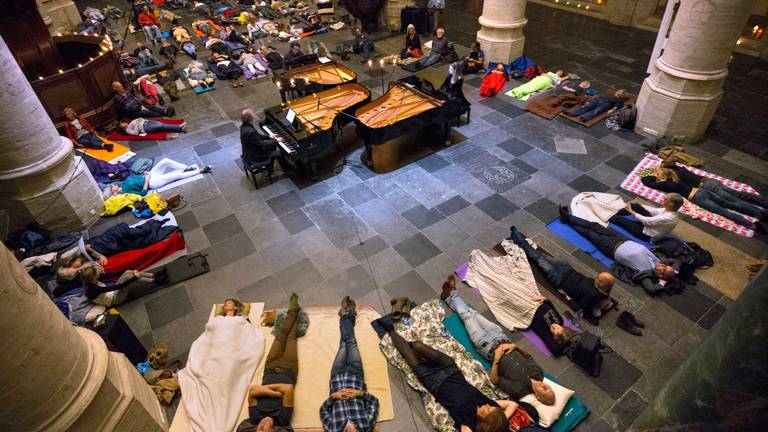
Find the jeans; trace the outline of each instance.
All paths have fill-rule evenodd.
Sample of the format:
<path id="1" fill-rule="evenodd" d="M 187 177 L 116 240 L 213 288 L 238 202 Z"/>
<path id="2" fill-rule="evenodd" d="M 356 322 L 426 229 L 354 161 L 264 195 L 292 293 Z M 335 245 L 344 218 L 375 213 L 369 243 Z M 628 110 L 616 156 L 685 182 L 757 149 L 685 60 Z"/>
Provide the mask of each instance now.
<path id="1" fill-rule="evenodd" d="M 458 314 L 461 318 L 473 344 L 480 355 L 489 360 L 493 358 L 496 347 L 501 343 L 508 342 L 509 339 L 498 324 L 492 322 L 476 311 L 468 306 L 455 290 L 453 291 L 446 300 L 447 305 Z"/>
<path id="2" fill-rule="evenodd" d="M 77 144 L 87 148 L 103 148 L 104 144 L 99 138 L 99 137 L 91 133 L 85 133 L 77 139 Z"/>
<path id="3" fill-rule="evenodd" d="M 512 240 L 523 250 L 528 258 L 533 261 L 552 285 L 559 288 L 562 287 L 564 279 L 573 268 L 567 262 L 551 258 L 530 246 L 519 231 L 514 229 L 511 236 Z"/>
<path id="4" fill-rule="evenodd" d="M 147 121 L 144 125 L 144 130 L 147 134 L 159 132 L 174 132 L 178 133 L 183 131 L 182 125 L 172 124 L 168 124 L 156 121 Z"/>
<path id="5" fill-rule="evenodd" d="M 142 28 L 145 34 L 147 45 L 149 46 L 155 43 L 159 40 L 163 38 L 160 29 L 155 24 L 150 26 L 143 26 Z"/>
<path id="6" fill-rule="evenodd" d="M 159 117 L 163 117 L 167 115 L 167 111 L 164 107 L 147 104 L 142 103 L 141 105 L 142 107 L 140 111 L 134 118 L 140 117 L 155 118 Z"/>
<path id="7" fill-rule="evenodd" d="M 137 78 L 138 77 L 145 75 L 154 73 L 166 69 L 166 65 L 162 65 L 156 64 L 157 65 L 145 66 L 140 66 L 133 68 L 134 74 Z"/>
<path id="8" fill-rule="evenodd" d="M 394 346 L 411 368 L 419 380 L 430 393 L 434 395 L 440 388 L 447 377 L 459 370 L 453 358 L 419 341 L 408 342 L 394 330 L 389 333 Z"/>
<path id="9" fill-rule="evenodd" d="M 599 251 L 609 258 L 613 258 L 616 248 L 622 243 L 628 240 L 626 237 L 619 233 L 594 222 L 587 221 L 572 215 L 570 215 L 566 223 L 596 246 Z"/>
<path id="10" fill-rule="evenodd" d="M 155 189 L 160 188 L 172 182 L 194 176 L 200 173 L 198 169 L 186 171 L 188 167 L 187 165 L 165 158 L 156 164 L 151 170 L 149 184 L 150 189 Z"/>
<path id="11" fill-rule="evenodd" d="M 283 322 L 268 354 L 265 363 L 265 374 L 269 371 L 279 370 L 291 372 L 294 376 L 298 376 L 298 360 L 297 345 L 298 319 L 298 311 L 293 310 L 289 310 Z"/>
<path id="12" fill-rule="evenodd" d="M 598 99 L 587 102 L 573 110 L 569 111 L 563 110 L 567 115 L 574 116 L 580 116 L 581 121 L 588 121 L 600 114 L 607 111 L 611 108 L 612 103 L 608 101 L 602 101 Z"/>
<path id="13" fill-rule="evenodd" d="M 759 216 L 759 209 L 755 206 L 736 199 L 731 199 L 725 198 L 715 193 L 705 189 L 699 189 L 693 197 L 691 201 L 695 204 L 705 209 L 729 219 L 739 225 L 746 227 L 752 227 L 753 225 L 749 220 L 730 210 L 734 210 L 746 214 Z"/>
<path id="14" fill-rule="evenodd" d="M 768 199 L 760 195 L 733 189 L 726 186 L 721 182 L 714 179 L 704 179 L 701 184 L 700 187 L 713 193 L 724 199 L 732 201 L 741 201 L 764 209 L 768 209 Z M 749 216 L 759 217 L 760 213 L 759 212 L 755 214 L 747 213 Z"/>
<path id="15" fill-rule="evenodd" d="M 355 323 L 355 319 L 354 315 L 347 314 L 340 317 L 340 325 L 341 335 L 339 348 L 332 365 L 331 374 L 331 378 L 340 373 L 349 372 L 362 377 L 364 376 L 362 360 L 357 343 L 354 329 Z"/>

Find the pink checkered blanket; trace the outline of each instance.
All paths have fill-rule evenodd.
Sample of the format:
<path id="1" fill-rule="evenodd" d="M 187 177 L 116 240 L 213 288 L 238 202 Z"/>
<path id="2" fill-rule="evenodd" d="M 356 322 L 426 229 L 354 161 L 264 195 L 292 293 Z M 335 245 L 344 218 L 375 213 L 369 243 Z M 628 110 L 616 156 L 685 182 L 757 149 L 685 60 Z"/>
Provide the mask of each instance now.
<path id="1" fill-rule="evenodd" d="M 646 155 L 621 184 L 622 188 L 654 202 L 661 204 L 666 193 L 644 186 L 637 172 L 647 168 L 653 168 L 661 163 L 661 159 L 650 153 L 646 153 Z M 680 212 L 693 218 L 698 219 L 742 236 L 749 237 L 754 236 L 754 231 L 738 224 L 724 217 L 705 210 L 686 200 Z M 758 192 L 749 185 L 724 178 L 700 169 L 684 165 L 677 164 L 700 176 L 716 179 L 734 190 L 758 194 Z M 744 216 L 754 222 L 755 218 Z"/>

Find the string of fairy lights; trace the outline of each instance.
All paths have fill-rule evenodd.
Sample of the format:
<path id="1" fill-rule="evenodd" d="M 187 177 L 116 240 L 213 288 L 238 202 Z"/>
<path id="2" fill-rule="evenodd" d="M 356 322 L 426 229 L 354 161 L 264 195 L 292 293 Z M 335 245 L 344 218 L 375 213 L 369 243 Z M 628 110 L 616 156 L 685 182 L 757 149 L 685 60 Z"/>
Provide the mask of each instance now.
<path id="1" fill-rule="evenodd" d="M 595 6 L 604 6 L 605 0 L 594 0 L 590 1 L 586 0 L 579 1 L 575 0 L 552 0 L 552 2 L 556 4 L 561 6 L 572 7 L 579 9 L 590 10 Z"/>
<path id="2" fill-rule="evenodd" d="M 81 36 L 92 37 L 95 39 L 100 39 L 99 46 L 99 52 L 98 56 L 104 55 L 113 49 L 113 44 L 110 38 L 107 36 L 100 37 L 94 33 L 90 33 L 83 35 L 77 33 L 67 32 L 65 33 L 56 33 L 55 37 L 77 36 Z M 66 70 L 62 69 L 58 69 L 58 74 L 63 74 L 72 70 L 75 70 L 83 67 L 85 65 L 81 63 L 74 68 Z M 88 64 L 96 59 L 93 57 L 89 57 L 88 61 L 84 64 Z M 38 76 L 38 80 L 42 80 L 46 77 L 42 76 Z"/>

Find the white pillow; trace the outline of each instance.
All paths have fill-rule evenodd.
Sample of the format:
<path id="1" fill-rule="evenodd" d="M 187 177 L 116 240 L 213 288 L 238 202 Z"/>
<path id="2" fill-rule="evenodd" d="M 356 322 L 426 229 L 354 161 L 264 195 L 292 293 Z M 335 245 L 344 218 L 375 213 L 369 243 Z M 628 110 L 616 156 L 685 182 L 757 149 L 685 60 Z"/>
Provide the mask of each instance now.
<path id="1" fill-rule="evenodd" d="M 539 424 L 544 427 L 550 427 L 560 416 L 564 408 L 574 393 L 574 391 L 566 388 L 550 380 L 545 377 L 543 381 L 551 387 L 555 395 L 555 403 L 551 405 L 545 405 L 537 399 L 534 394 L 527 395 L 520 399 L 521 402 L 525 402 L 533 406 L 537 411 L 539 415 Z"/>

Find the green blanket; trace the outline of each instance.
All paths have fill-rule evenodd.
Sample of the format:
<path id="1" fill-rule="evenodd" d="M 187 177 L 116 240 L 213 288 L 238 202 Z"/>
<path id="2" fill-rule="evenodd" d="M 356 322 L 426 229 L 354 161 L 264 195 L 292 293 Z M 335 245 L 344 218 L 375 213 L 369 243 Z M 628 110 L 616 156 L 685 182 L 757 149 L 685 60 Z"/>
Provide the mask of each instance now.
<path id="1" fill-rule="evenodd" d="M 506 93 L 508 95 L 516 98 L 520 100 L 525 101 L 534 93 L 554 87 L 552 79 L 545 75 L 541 75 L 536 77 L 527 83 L 514 88 Z"/>
<path id="2" fill-rule="evenodd" d="M 551 427 L 551 432 L 566 432 L 572 430 L 582 421 L 586 418 L 591 410 L 574 394 L 566 405 L 559 419 Z M 491 370 L 491 364 L 486 359 L 482 358 L 476 350 L 458 314 L 454 313 L 443 320 L 443 324 L 450 334 L 476 359 L 487 369 Z M 558 382 L 553 376 L 545 372 L 545 376 L 554 382 Z"/>

